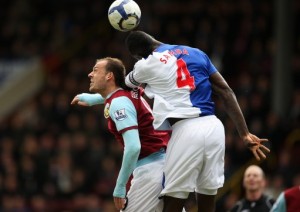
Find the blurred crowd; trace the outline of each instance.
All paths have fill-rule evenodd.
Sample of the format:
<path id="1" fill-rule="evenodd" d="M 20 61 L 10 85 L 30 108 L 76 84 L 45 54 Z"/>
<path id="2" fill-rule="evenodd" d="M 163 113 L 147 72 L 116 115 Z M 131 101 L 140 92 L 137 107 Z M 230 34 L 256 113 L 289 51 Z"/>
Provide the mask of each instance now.
<path id="1" fill-rule="evenodd" d="M 0 122 L 0 211 L 33 211 L 42 212 L 69 211 L 106 212 L 115 211 L 112 196 L 114 185 L 121 161 L 122 150 L 107 130 L 102 106 L 84 107 L 69 105 L 72 99 L 77 93 L 88 92 L 89 80 L 87 76 L 96 59 L 107 56 L 118 57 L 123 60 L 129 72 L 134 63 L 124 46 L 124 39 L 127 33 L 118 32 L 109 25 L 107 18 L 107 9 L 112 1 L 92 0 L 88 1 L 80 0 L 41 1 L 37 0 L 12 0 L 0 2 L 0 59 L 10 61 L 35 57 L 40 57 L 45 67 L 45 84 L 38 94 L 20 104 L 17 109 Z M 272 152 L 268 155 L 268 159 L 260 164 L 265 171 L 268 182 L 266 192 L 276 198 L 283 189 L 300 183 L 300 124 L 300 29 L 297 25 L 300 20 L 300 1 L 293 0 L 292 10 L 294 15 L 293 40 L 293 52 L 291 60 L 293 89 L 290 95 L 289 109 L 284 117 L 274 112 L 272 105 L 272 92 L 274 68 L 274 57 L 276 53 L 274 1 L 268 0 L 214 1 L 170 1 L 166 0 L 136 1 L 142 9 L 142 18 L 139 28 L 157 37 L 163 42 L 190 45 L 205 51 L 236 93 L 239 102 L 251 132 L 259 136 L 269 138 Z M 221 104 L 216 99 L 216 111 L 226 128 L 226 154 L 225 181 L 239 181 L 234 175 L 254 157 L 240 139 L 231 120 L 226 116 Z M 217 211 L 227 211 L 240 197 L 242 193 L 239 182 L 237 188 L 231 188 L 218 198 Z M 193 205 L 192 200 L 189 207 Z"/>

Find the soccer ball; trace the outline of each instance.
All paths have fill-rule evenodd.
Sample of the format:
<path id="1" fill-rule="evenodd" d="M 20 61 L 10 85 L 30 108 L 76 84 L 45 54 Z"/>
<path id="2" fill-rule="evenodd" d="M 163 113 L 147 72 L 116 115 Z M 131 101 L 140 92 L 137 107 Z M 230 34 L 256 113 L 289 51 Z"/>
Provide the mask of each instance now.
<path id="1" fill-rule="evenodd" d="M 135 1 L 131 0 L 115 0 L 111 5 L 109 8 L 108 13 L 108 18 L 111 25 L 116 29 L 124 32 L 129 31 L 137 27 L 140 21 L 141 15 L 141 11 L 138 4 Z"/>

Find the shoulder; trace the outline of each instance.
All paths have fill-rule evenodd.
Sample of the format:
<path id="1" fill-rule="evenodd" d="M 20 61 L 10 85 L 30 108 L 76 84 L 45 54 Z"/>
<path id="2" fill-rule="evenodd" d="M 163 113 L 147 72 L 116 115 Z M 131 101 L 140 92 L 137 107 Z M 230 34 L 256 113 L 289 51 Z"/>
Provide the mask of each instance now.
<path id="1" fill-rule="evenodd" d="M 266 200 L 264 201 L 273 202 L 275 201 L 273 197 L 267 195 L 263 195 L 263 198 Z"/>
<path id="2" fill-rule="evenodd" d="M 297 194 L 298 196 L 300 193 L 300 186 L 295 186 L 293 187 L 288 189 L 284 191 L 285 195 L 291 196 L 290 195 L 292 196 Z"/>
<path id="3" fill-rule="evenodd" d="M 121 121 L 128 117 L 135 117 L 137 116 L 137 112 L 135 107 L 132 101 L 126 96 L 120 96 L 122 97 L 117 97 L 112 100 L 110 105 L 109 108 L 109 115 L 113 120 L 117 121 Z"/>
<path id="4" fill-rule="evenodd" d="M 266 206 L 267 204 L 268 208 L 271 208 L 275 202 L 275 201 L 272 197 L 265 195 L 263 196 Z"/>
<path id="5" fill-rule="evenodd" d="M 119 96 L 114 98 L 113 98 L 111 102 L 110 107 L 112 109 L 117 109 L 122 107 L 123 108 L 133 107 L 134 104 L 133 103 L 131 99 L 127 96 Z"/>
<path id="6" fill-rule="evenodd" d="M 242 210 L 245 203 L 245 199 L 242 199 L 238 201 L 229 211 L 230 212 L 238 212 Z"/>

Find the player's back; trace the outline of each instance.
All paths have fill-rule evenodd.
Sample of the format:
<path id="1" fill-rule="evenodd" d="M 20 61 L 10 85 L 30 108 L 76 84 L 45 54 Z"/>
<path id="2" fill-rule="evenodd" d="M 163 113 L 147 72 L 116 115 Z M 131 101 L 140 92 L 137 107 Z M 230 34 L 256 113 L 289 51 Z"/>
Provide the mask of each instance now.
<path id="1" fill-rule="evenodd" d="M 210 61 L 206 54 L 198 49 L 186 46 L 162 44 L 147 59 L 139 61 L 135 65 L 133 78 L 138 82 L 148 84 L 144 92 L 150 97 L 155 97 L 155 102 L 157 109 L 154 108 L 156 119 L 164 119 L 168 117 L 178 117 L 182 118 L 195 117 L 202 115 L 207 115 L 214 114 L 214 104 L 211 98 L 212 91 L 209 76 L 217 71 Z M 156 113 L 160 110 L 162 114 L 160 116 Z"/>

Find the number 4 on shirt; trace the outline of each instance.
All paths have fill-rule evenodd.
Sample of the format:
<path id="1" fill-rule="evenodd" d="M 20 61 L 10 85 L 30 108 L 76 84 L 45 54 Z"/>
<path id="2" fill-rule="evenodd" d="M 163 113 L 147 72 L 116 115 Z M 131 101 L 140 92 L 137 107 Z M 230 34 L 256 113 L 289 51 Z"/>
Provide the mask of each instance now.
<path id="1" fill-rule="evenodd" d="M 190 73 L 185 62 L 182 58 L 181 58 L 177 60 L 177 68 L 178 66 L 177 73 L 177 84 L 178 88 L 184 87 L 185 86 L 189 86 L 189 87 L 192 92 L 195 88 L 195 86 L 194 77 L 190 75 Z"/>

